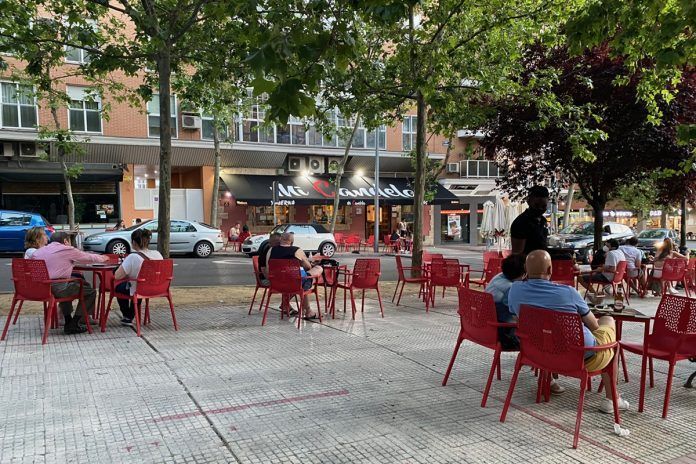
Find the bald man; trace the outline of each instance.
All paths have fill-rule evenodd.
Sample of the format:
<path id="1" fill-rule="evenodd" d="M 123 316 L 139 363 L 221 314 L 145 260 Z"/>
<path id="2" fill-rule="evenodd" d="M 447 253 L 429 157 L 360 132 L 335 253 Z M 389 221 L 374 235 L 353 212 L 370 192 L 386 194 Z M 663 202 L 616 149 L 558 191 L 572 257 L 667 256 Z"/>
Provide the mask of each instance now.
<path id="1" fill-rule="evenodd" d="M 613 318 L 604 316 L 597 320 L 582 297 L 575 288 L 551 282 L 552 262 L 548 252 L 541 250 L 532 251 L 527 257 L 525 265 L 527 274 L 527 280 L 513 283 L 508 296 L 509 310 L 519 316 L 520 306 L 527 305 L 562 312 L 576 313 L 581 316 L 584 327 L 584 341 L 586 348 L 616 342 L 615 324 Z M 588 371 L 595 371 L 603 369 L 611 362 L 617 363 L 617 359 L 614 355 L 614 350 L 605 350 L 594 353 L 588 350 L 585 355 L 585 364 Z M 600 411 L 609 414 L 613 413 L 613 404 L 611 398 L 611 391 L 608 387 L 605 391 L 606 397 L 601 400 Z M 620 410 L 627 410 L 630 404 L 619 396 L 618 406 Z M 605 385 L 613 385 L 608 374 L 602 374 Z"/>
<path id="2" fill-rule="evenodd" d="M 322 267 L 311 263 L 302 249 L 293 245 L 294 241 L 294 234 L 285 232 L 281 234 L 279 246 L 271 247 L 267 253 L 266 262 L 270 268 L 272 259 L 296 259 L 300 262 L 303 280 L 303 288 L 308 291 L 311 287 L 313 281 L 307 277 L 321 275 L 323 271 Z M 309 306 L 309 297 L 305 296 L 302 309 L 306 319 L 314 319 L 318 317 L 317 312 L 312 312 Z"/>

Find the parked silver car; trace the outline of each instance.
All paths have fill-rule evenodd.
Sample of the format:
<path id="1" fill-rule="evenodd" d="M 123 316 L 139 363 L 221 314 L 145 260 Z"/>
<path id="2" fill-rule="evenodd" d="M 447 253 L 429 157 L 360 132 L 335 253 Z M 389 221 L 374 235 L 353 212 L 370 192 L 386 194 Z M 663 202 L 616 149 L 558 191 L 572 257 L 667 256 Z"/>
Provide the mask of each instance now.
<path id="1" fill-rule="evenodd" d="M 326 230 L 324 226 L 319 224 L 301 224 L 285 224 L 276 226 L 271 232 L 283 233 L 286 232 L 294 234 L 294 245 L 307 252 L 319 253 L 324 256 L 329 257 L 333 256 L 337 248 L 335 239 L 333 234 Z M 250 256 L 257 254 L 260 248 L 269 240 L 270 234 L 266 234 L 253 236 L 244 241 L 242 245 L 242 251 Z"/>
<path id="2" fill-rule="evenodd" d="M 171 254 L 192 253 L 200 258 L 206 258 L 223 247 L 223 238 L 221 230 L 200 222 L 181 220 L 171 220 L 170 231 L 170 250 Z M 103 253 L 122 254 L 130 252 L 130 236 L 133 231 L 140 228 L 149 229 L 152 233 L 152 238 L 149 249 L 157 249 L 157 220 L 151 220 L 120 230 L 94 234 L 85 238 L 83 242 L 83 250 Z"/>

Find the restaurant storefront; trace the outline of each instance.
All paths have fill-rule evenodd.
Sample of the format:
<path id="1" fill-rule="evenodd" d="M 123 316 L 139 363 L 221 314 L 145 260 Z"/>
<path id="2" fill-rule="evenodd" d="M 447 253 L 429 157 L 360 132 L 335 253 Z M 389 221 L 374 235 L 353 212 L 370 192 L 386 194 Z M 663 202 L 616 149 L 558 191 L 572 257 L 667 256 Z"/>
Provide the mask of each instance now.
<path id="1" fill-rule="evenodd" d="M 274 213 L 278 223 L 310 223 L 329 224 L 333 211 L 333 202 L 336 192 L 335 186 L 330 178 L 317 176 L 275 176 L 224 174 L 220 177 L 224 183 L 223 208 L 227 215 L 222 228 L 227 229 L 237 222 L 248 225 L 252 234 L 266 233 L 274 226 Z M 412 229 L 413 215 L 413 191 L 407 178 L 382 178 L 378 183 L 380 206 L 377 216 L 374 207 L 374 182 L 372 178 L 354 176 L 342 178 L 339 207 L 335 230 L 339 232 L 355 234 L 365 238 L 373 233 L 375 217 L 379 217 L 380 237 L 394 230 L 402 219 Z M 432 204 L 440 205 L 458 204 L 456 197 L 439 184 Z M 431 208 L 427 204 L 424 209 L 424 235 L 430 234 Z M 274 206 L 274 184 L 276 189 Z"/>

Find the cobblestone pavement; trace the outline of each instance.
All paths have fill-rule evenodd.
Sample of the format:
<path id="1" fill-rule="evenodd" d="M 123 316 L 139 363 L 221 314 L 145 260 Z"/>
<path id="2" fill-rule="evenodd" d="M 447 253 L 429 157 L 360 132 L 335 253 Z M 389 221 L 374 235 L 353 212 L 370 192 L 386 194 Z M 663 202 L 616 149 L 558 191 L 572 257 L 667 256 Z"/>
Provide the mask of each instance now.
<path id="1" fill-rule="evenodd" d="M 119 327 L 114 313 L 107 332 L 67 337 L 55 330 L 42 348 L 38 315 L 23 316 L 0 347 L 0 463 L 184 462 L 189 463 L 334 463 L 341 462 L 410 463 L 517 462 L 693 462 L 696 437 L 696 390 L 681 387 L 696 365 L 686 362 L 678 364 L 668 420 L 660 418 L 667 365 L 656 361 L 656 387 L 648 390 L 645 413 L 636 412 L 640 359 L 627 353 L 631 382 L 620 386 L 632 409 L 621 416 L 631 435 L 623 439 L 612 434 L 612 418 L 597 411 L 600 396 L 592 391 L 587 397 L 579 450 L 570 448 L 579 388 L 576 380 L 560 379 L 568 391 L 547 403 L 535 404 L 535 378 L 528 370 L 522 373 L 506 423 L 498 422 L 515 355 L 503 355 L 503 381 L 495 381 L 487 408 L 479 406 L 492 352 L 464 343 L 447 388 L 440 386 L 459 328 L 453 291 L 428 314 L 413 296 L 416 287 L 410 287 L 412 297 L 398 308 L 386 301 L 383 320 L 370 293 L 365 312 L 354 321 L 340 310 L 335 320 L 303 323 L 301 330 L 274 311 L 265 327 L 261 327 L 261 314 L 239 306 L 177 311 L 181 331 L 174 333 L 167 311 L 156 311 L 140 340 L 130 328 Z M 641 337 L 642 326 L 625 324 L 624 338 Z M 653 314 L 658 300 L 646 299 L 635 306 Z"/>

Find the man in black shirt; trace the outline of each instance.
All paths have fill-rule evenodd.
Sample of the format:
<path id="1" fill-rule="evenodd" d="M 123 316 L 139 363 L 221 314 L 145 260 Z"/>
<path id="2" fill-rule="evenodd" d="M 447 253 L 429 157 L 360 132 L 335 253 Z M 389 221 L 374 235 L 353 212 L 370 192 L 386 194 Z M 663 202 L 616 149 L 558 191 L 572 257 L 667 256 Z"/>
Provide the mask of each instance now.
<path id="1" fill-rule="evenodd" d="M 548 188 L 536 185 L 530 188 L 527 201 L 529 207 L 514 220 L 511 226 L 511 242 L 512 254 L 522 254 L 526 255 L 535 250 L 547 250 L 548 235 L 547 220 L 543 215 L 547 211 L 549 196 Z"/>
<path id="2" fill-rule="evenodd" d="M 268 252 L 271 248 L 279 245 L 280 243 L 281 234 L 276 232 L 270 235 L 269 240 L 259 248 L 258 257 L 259 255 L 259 265 L 260 277 L 262 281 L 267 281 L 263 284 L 270 284 L 266 279 L 266 275 L 267 259 Z"/>

